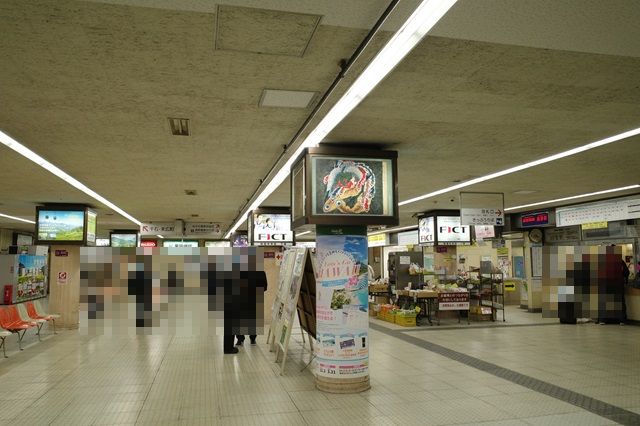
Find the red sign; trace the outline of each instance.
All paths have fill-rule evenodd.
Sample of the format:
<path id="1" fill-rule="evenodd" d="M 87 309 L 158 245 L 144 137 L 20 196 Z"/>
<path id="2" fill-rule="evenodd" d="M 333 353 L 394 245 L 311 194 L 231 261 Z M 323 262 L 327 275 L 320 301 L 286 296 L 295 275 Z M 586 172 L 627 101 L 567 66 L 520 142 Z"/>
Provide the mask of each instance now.
<path id="1" fill-rule="evenodd" d="M 522 227 L 529 227 L 543 225 L 547 225 L 549 222 L 549 217 L 548 212 L 536 212 L 538 213 L 523 214 L 521 218 Z"/>
<path id="2" fill-rule="evenodd" d="M 436 248 L 436 252 L 439 253 L 446 253 L 447 251 L 447 247 L 445 246 L 437 246 Z"/>
<path id="3" fill-rule="evenodd" d="M 66 250 L 55 250 L 55 256 L 58 257 L 68 257 L 68 251 Z"/>
<path id="4" fill-rule="evenodd" d="M 141 240 L 140 246 L 143 247 L 157 247 L 157 241 L 155 240 Z"/>
<path id="5" fill-rule="evenodd" d="M 275 252 L 265 251 L 264 253 L 264 257 L 265 259 L 270 258 L 275 258 Z"/>

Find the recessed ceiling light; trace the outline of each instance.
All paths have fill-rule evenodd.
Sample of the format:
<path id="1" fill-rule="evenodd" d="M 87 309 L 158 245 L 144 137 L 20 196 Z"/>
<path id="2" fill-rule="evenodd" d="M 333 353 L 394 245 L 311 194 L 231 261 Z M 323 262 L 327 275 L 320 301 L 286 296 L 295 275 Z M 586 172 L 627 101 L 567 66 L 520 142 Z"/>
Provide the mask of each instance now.
<path id="1" fill-rule="evenodd" d="M 264 107 L 298 108 L 307 108 L 317 93 L 312 91 L 275 90 L 273 89 L 264 89 L 260 99 L 259 106 Z"/>
<path id="2" fill-rule="evenodd" d="M 179 136 L 190 136 L 190 120 L 186 118 L 175 118 L 169 117 L 168 119 L 172 135 Z"/>

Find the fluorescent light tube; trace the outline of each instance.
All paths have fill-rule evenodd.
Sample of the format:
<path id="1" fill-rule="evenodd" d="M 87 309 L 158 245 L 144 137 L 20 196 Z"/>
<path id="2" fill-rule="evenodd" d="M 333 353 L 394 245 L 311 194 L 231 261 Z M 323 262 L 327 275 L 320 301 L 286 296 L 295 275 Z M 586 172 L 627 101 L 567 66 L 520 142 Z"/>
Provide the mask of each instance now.
<path id="1" fill-rule="evenodd" d="M 2 217 L 17 221 L 33 224 L 34 224 L 37 222 L 29 220 L 13 216 L 0 213 L 0 217 Z"/>
<path id="2" fill-rule="evenodd" d="M 14 139 L 0 130 L 0 142 L 6 146 L 52 173 L 79 190 L 83 192 L 99 202 L 115 211 L 127 219 L 138 225 L 143 223 L 138 220 L 117 206 L 65 172 Z"/>
<path id="3" fill-rule="evenodd" d="M 310 229 L 309 231 L 301 232 L 303 233 L 296 234 L 296 238 L 297 237 L 308 234 L 312 232 Z"/>
<path id="4" fill-rule="evenodd" d="M 159 234 L 155 236 L 159 237 L 157 238 L 164 239 L 164 236 L 163 236 Z"/>
<path id="5" fill-rule="evenodd" d="M 239 219 L 224 237 L 228 239 L 234 231 L 245 222 L 245 218 L 248 212 L 256 208 L 288 177 L 291 165 L 306 148 L 317 146 L 324 138 L 330 132 L 373 90 L 422 39 L 441 18 L 458 0 L 424 0 L 387 43 L 358 77 L 347 91 L 330 110 L 294 153 L 251 205 L 243 211 Z"/>
<path id="6" fill-rule="evenodd" d="M 638 188 L 640 188 L 640 185 L 631 185 L 623 187 L 588 193 L 578 195 L 555 199 L 544 201 L 528 204 L 506 208 L 503 210 L 508 211 L 524 208 L 537 206 L 547 204 L 556 203 L 592 196 L 605 194 L 615 192 Z"/>
<path id="7" fill-rule="evenodd" d="M 473 185 L 520 171 L 536 166 L 567 157 L 609 144 L 623 140 L 640 134 L 640 128 L 637 128 L 584 145 L 530 162 L 480 177 L 429 193 L 397 203 L 401 206 L 419 201 Z"/>

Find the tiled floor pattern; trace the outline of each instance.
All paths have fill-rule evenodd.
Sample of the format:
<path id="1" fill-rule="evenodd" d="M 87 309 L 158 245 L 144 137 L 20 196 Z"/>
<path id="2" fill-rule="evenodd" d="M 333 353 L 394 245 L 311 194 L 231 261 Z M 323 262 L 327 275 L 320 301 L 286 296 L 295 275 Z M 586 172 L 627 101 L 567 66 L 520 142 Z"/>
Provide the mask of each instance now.
<path id="1" fill-rule="evenodd" d="M 614 422 L 573 405 L 420 347 L 415 343 L 428 342 L 594 398 L 640 414 L 639 347 L 640 327 L 600 326 L 586 324 L 582 326 L 545 326 L 460 329 L 442 330 L 435 333 L 420 329 L 400 332 L 371 330 L 371 390 L 355 395 L 330 395 L 315 390 L 313 376 L 309 370 L 300 371 L 311 358 L 308 349 L 303 349 L 300 334 L 294 333 L 288 358 L 286 376 L 281 376 L 262 335 L 256 346 L 246 345 L 238 355 L 222 355 L 221 338 L 209 339 L 155 336 L 141 336 L 129 338 L 89 337 L 68 330 L 29 346 L 21 353 L 10 351 L 10 359 L 0 361 L 0 425 L 173 424 L 182 425 L 398 425 L 479 424 L 506 425 L 606 425 Z M 398 336 L 408 336 L 416 341 L 406 341 Z M 531 322 L 543 322 L 537 314 Z M 9 337 L 9 349 L 16 345 Z"/>

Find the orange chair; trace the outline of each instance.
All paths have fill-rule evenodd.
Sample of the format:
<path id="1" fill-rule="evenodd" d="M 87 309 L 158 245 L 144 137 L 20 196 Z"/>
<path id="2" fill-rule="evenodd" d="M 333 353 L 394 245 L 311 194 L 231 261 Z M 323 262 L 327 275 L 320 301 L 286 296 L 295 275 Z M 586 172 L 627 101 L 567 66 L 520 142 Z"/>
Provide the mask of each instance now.
<path id="1" fill-rule="evenodd" d="M 19 350 L 22 350 L 21 343 L 25 334 L 28 329 L 37 327 L 37 323 L 33 322 L 23 321 L 20 316 L 16 306 L 12 305 L 0 307 L 0 327 L 18 335 Z"/>
<path id="2" fill-rule="evenodd" d="M 40 314 L 36 309 L 35 305 L 32 301 L 28 301 L 24 303 L 29 317 L 34 320 L 38 320 L 51 321 L 53 325 L 54 334 L 58 334 L 56 332 L 55 319 L 59 317 L 59 315 Z"/>

